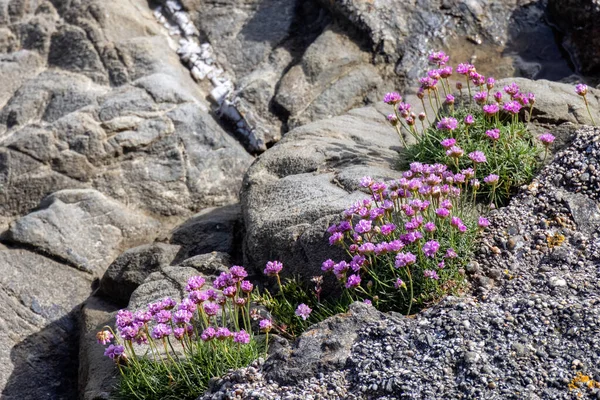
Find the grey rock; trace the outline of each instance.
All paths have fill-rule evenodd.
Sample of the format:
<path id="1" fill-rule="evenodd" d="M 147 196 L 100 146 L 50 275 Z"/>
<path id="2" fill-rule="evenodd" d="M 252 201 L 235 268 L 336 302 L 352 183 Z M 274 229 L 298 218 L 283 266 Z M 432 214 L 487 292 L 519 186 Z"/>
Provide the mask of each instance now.
<path id="1" fill-rule="evenodd" d="M 329 246 L 326 235 L 326 228 L 338 217 L 341 212 L 355 201 L 365 198 L 366 194 L 358 190 L 359 179 L 368 174 L 378 179 L 400 177 L 400 173 L 392 168 L 397 162 L 398 139 L 392 128 L 385 124 L 384 116 L 372 107 L 354 110 L 346 115 L 305 125 L 287 134 L 282 141 L 261 156 L 251 167 L 245 177 L 241 197 L 246 233 L 244 247 L 245 266 L 258 271 L 269 260 L 279 259 L 285 264 L 284 273 L 309 278 L 320 273 L 320 265 L 327 258 L 341 256 L 341 252 Z"/>
<path id="2" fill-rule="evenodd" d="M 97 295 L 105 298 L 116 304 L 124 306 L 128 304 L 131 295 L 136 288 L 146 280 L 147 276 L 165 266 L 170 266 L 180 249 L 180 247 L 163 243 L 153 243 L 132 248 L 121 254 L 108 268 L 102 277 Z"/>
<path id="3" fill-rule="evenodd" d="M 166 297 L 170 297 L 177 301 L 181 301 L 187 294 L 185 287 L 189 278 L 193 276 L 201 275 L 205 277 L 208 282 L 229 268 L 229 257 L 226 253 L 215 253 L 199 255 L 191 258 L 176 266 L 163 266 L 157 271 L 150 274 L 143 283 L 132 294 L 127 309 L 134 310 L 140 309 L 155 301 L 160 300 Z"/>
<path id="4" fill-rule="evenodd" d="M 18 244 L 28 246 L 63 260 L 80 269 L 100 276 L 111 262 L 123 249 L 152 239 L 157 235 L 160 225 L 157 221 L 139 212 L 132 210 L 94 190 L 86 189 L 84 190 L 66 190 L 55 193 L 43 200 L 39 210 L 20 218 L 11 225 L 7 233 L 5 239 Z"/>
<path id="5" fill-rule="evenodd" d="M 302 380 L 320 373 L 328 373 L 344 367 L 346 363 L 359 332 L 365 324 L 377 322 L 383 318 L 383 314 L 377 311 L 374 307 L 361 303 L 353 303 L 348 313 L 331 317 L 320 323 L 313 326 L 302 334 L 294 343 L 291 348 L 284 348 L 271 355 L 263 367 L 267 379 L 276 380 L 279 384 L 292 385 Z"/>
<path id="6" fill-rule="evenodd" d="M 36 399 L 49 399 L 72 398 L 77 391 L 77 363 L 73 362 L 77 357 L 77 308 L 91 293 L 92 279 L 90 275 L 61 264 L 34 253 L 23 250 L 1 250 L 0 255 L 0 324 L 0 384 L 3 399 L 14 400 L 27 398 Z M 35 385 L 30 384 L 35 378 Z"/>
<path id="7" fill-rule="evenodd" d="M 115 397 L 114 390 L 117 386 L 119 380 L 118 371 L 113 361 L 103 355 L 105 347 L 97 342 L 96 333 L 101 331 L 106 326 L 114 326 L 114 314 L 118 310 L 114 304 L 105 301 L 96 296 L 91 296 L 81 306 L 79 317 L 79 352 L 78 385 L 79 398 L 86 400 L 107 400 Z"/>
<path id="8" fill-rule="evenodd" d="M 174 263 L 177 263 L 197 255 L 214 252 L 228 253 L 235 259 L 241 259 L 241 245 L 243 237 L 243 225 L 240 204 L 235 204 L 218 208 L 208 208 L 195 215 L 182 224 L 173 229 L 168 238 L 170 244 L 181 246 Z"/>

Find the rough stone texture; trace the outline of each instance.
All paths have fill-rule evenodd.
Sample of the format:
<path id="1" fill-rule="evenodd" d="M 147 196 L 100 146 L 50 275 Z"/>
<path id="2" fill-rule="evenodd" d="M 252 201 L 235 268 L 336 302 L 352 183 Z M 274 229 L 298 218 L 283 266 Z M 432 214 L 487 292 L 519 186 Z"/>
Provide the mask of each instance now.
<path id="1" fill-rule="evenodd" d="M 97 342 L 96 335 L 105 325 L 114 326 L 114 315 L 117 310 L 116 306 L 96 296 L 90 296 L 81 307 L 79 318 L 79 349 L 78 390 L 79 398 L 83 400 L 108 400 L 115 397 L 111 389 L 118 385 L 118 372 L 113 361 L 103 355 L 105 348 Z"/>
<path id="2" fill-rule="evenodd" d="M 398 138 L 394 130 L 386 124 L 383 114 L 374 108 L 364 108 L 351 111 L 346 115 L 305 125 L 287 134 L 281 142 L 259 157 L 246 174 L 241 195 L 246 231 L 244 247 L 245 265 L 258 271 L 270 260 L 281 260 L 286 267 L 284 271 L 288 274 L 299 274 L 307 278 L 319 274 L 322 261 L 332 256 L 332 251 L 325 236 L 327 227 L 348 205 L 367 196 L 358 190 L 358 181 L 365 175 L 371 175 L 376 178 L 399 178 L 400 173 L 391 169 L 397 161 Z"/>
<path id="3" fill-rule="evenodd" d="M 375 101 L 378 88 L 382 87 L 383 83 L 376 68 L 370 63 L 370 54 L 361 50 L 352 40 L 329 26 L 306 50 L 300 62 L 292 67 L 282 78 L 274 100 L 281 107 L 289 114 L 288 125 L 291 129 L 309 122 L 342 114 L 357 104 L 365 102 L 365 97 L 372 96 L 371 101 Z"/>
<path id="4" fill-rule="evenodd" d="M 72 398 L 77 388 L 77 355 L 78 339 L 76 307 L 88 297 L 91 291 L 92 280 L 90 275 L 63 265 L 37 254 L 22 250 L 0 250 L 0 348 L 0 378 L 1 398 L 8 400 L 33 399 L 44 399 L 51 400 Z"/>
<path id="5" fill-rule="evenodd" d="M 296 340 L 291 348 L 284 348 L 277 352 L 270 355 L 263 368 L 266 378 L 275 380 L 280 384 L 291 384 L 322 373 L 324 374 L 344 368 L 358 334 L 364 325 L 382 320 L 385 316 L 374 308 L 363 303 L 354 303 L 347 314 L 339 314 L 311 327 Z"/>
<path id="6" fill-rule="evenodd" d="M 548 7 L 555 22 L 558 26 L 565 34 L 562 44 L 574 57 L 578 69 L 587 74 L 596 75 L 600 72 L 600 28 L 597 22 L 600 17 L 600 1 L 596 0 L 549 0 Z"/>
<path id="7" fill-rule="evenodd" d="M 102 277 L 97 295 L 106 298 L 119 305 L 124 306 L 128 304 L 131 295 L 138 286 L 143 283 L 147 276 L 165 266 L 169 266 L 173 261 L 180 250 L 180 247 L 163 243 L 153 243 L 132 248 L 121 254 L 108 268 Z"/>
<path id="8" fill-rule="evenodd" d="M 199 255 L 191 258 L 176 266 L 165 266 L 161 268 L 147 277 L 143 284 L 136 289 L 131 296 L 129 304 L 127 308 L 131 310 L 136 310 L 144 307 L 150 303 L 167 297 L 171 297 L 177 301 L 181 301 L 187 294 L 185 287 L 189 278 L 193 276 L 200 275 L 204 276 L 207 281 L 211 281 L 222 272 L 227 270 L 230 266 L 228 254 L 214 252 L 214 253 Z"/>
<path id="9" fill-rule="evenodd" d="M 227 204 L 236 201 L 242 173 L 252 160 L 241 145 L 221 128 L 208 113 L 204 95 L 178 60 L 172 40 L 155 21 L 146 1 L 110 2 L 87 0 L 57 2 L 43 1 L 34 3 L 23 1 L 13 1 L 10 7 L 4 4 L 0 27 L 14 36 L 14 41 L 4 45 L 8 53 L 0 57 L 0 75 L 9 82 L 0 91 L 0 215 L 6 219 L 29 211 L 46 195 L 65 188 L 94 188 L 122 202 L 165 216 L 187 216 L 205 207 Z"/>
<path id="10" fill-rule="evenodd" d="M 214 252 L 226 253 L 231 255 L 233 263 L 241 263 L 241 245 L 243 238 L 243 224 L 240 204 L 236 204 L 217 208 L 208 208 L 203 210 L 172 230 L 167 240 L 172 244 L 181 246 L 173 263 L 178 263 L 197 255 Z"/>
<path id="11" fill-rule="evenodd" d="M 523 92 L 533 92 L 536 96 L 536 101 L 533 110 L 533 121 L 553 125 L 558 125 L 567 122 L 575 124 L 591 125 L 591 120 L 587 111 L 582 97 L 576 94 L 574 85 L 544 80 L 538 80 L 534 81 L 522 78 L 511 78 L 499 81 L 497 86 L 501 87 L 512 82 L 516 82 Z M 590 88 L 587 97 L 591 113 L 596 120 L 596 115 L 600 115 L 600 90 L 596 89 Z"/>
<path id="12" fill-rule="evenodd" d="M 158 232 L 160 225 L 157 221 L 139 212 L 134 211 L 92 189 L 61 190 L 49 196 L 42 201 L 38 210 L 19 219 L 12 224 L 5 236 L 5 240 L 32 248 L 55 257 L 94 275 L 100 277 L 106 268 L 119 253 L 129 247 L 152 239 Z"/>

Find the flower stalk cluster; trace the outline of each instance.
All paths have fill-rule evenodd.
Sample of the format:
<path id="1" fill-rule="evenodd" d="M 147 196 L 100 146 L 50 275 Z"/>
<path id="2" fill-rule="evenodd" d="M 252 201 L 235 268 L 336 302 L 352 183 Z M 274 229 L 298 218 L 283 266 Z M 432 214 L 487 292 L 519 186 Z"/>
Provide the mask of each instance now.
<path id="1" fill-rule="evenodd" d="M 468 93 L 468 103 L 463 100 L 459 103 L 450 89 L 449 79 L 455 78 L 453 68 L 447 65 L 449 58 L 442 52 L 434 52 L 430 57 L 430 61 L 437 66 L 428 72 L 427 76 L 420 79 L 419 98 L 431 97 L 431 107 L 435 110 L 435 119 L 428 128 L 424 126 L 418 133 L 410 123 L 414 113 L 407 113 L 411 108 L 410 104 L 401 102 L 401 96 L 397 93 L 388 93 L 383 100 L 394 107 L 393 123 L 405 147 L 404 151 L 405 165 L 413 161 L 446 164 L 456 173 L 466 168 L 473 167 L 474 175 L 469 182 L 469 188 L 474 198 L 483 199 L 492 207 L 504 203 L 522 185 L 532 179 L 537 167 L 541 151 L 532 134 L 527 129 L 536 99 L 535 94 L 522 92 L 515 82 L 498 89 L 496 80 L 478 73 L 473 64 L 459 64 L 456 68 L 457 88 L 461 91 L 465 82 Z M 403 130 L 415 137 L 415 144 L 407 147 L 403 137 Z M 435 100 L 441 92 L 445 97 L 444 103 Z M 485 179 L 491 175 L 499 177 L 492 182 Z M 549 142 L 541 141 L 547 153 Z M 481 181 L 491 184 L 481 187 Z"/>
<path id="2" fill-rule="evenodd" d="M 429 304 L 447 293 L 460 291 L 464 284 L 464 277 L 461 269 L 471 253 L 477 231 L 488 222 L 483 217 L 478 224 L 465 203 L 469 201 L 463 194 L 474 173 L 471 168 L 454 174 L 445 164 L 430 165 L 414 162 L 399 180 L 383 183 L 366 177 L 361 180 L 361 186 L 370 192 L 371 197 L 355 204 L 343 212 L 345 219 L 329 228 L 329 244 L 343 246 L 349 259 L 337 261 L 326 260 L 321 267 L 324 272 L 333 274 L 352 300 L 370 301 L 380 310 L 402 311 L 407 314 Z"/>
<path id="3" fill-rule="evenodd" d="M 169 297 L 149 305 L 144 309 L 134 312 L 124 309 L 117 312 L 116 319 L 116 330 L 108 326 L 97 334 L 98 342 L 106 346 L 105 355 L 116 362 L 125 383 L 130 385 L 128 392 L 133 395 L 138 389 L 131 383 L 142 382 L 144 389 L 156 397 L 164 388 L 158 382 L 163 377 L 173 384 L 177 384 L 186 388 L 204 388 L 211 377 L 224 372 L 224 368 L 236 368 L 246 365 L 258 356 L 258 347 L 251 329 L 250 299 L 254 288 L 252 283 L 245 279 L 248 275 L 242 266 L 233 266 L 214 280 L 212 287 L 207 287 L 204 277 L 196 276 L 189 279 L 186 287 L 187 297 L 178 303 Z M 267 322 L 261 321 L 261 327 L 268 334 Z M 204 363 L 197 363 L 200 358 Z"/>

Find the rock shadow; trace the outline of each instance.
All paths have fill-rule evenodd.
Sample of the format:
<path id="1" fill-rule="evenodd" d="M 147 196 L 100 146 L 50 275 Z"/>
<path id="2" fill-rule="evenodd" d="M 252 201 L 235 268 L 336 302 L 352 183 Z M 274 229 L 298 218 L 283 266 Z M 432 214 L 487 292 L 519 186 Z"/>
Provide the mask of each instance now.
<path id="1" fill-rule="evenodd" d="M 2 400 L 66 400 L 77 399 L 79 341 L 78 316 L 81 306 L 77 306 L 66 315 L 51 323 L 38 332 L 30 335 L 12 348 L 10 355 L 14 368 L 1 395 Z"/>
<path id="2" fill-rule="evenodd" d="M 576 69 L 569 54 L 562 46 L 562 34 L 555 28 L 547 9 L 547 0 L 541 0 L 515 9 L 509 20 L 509 39 L 501 56 L 512 57 L 515 70 L 515 75 L 530 79 L 544 79 L 552 81 L 564 81 L 576 74 Z"/>

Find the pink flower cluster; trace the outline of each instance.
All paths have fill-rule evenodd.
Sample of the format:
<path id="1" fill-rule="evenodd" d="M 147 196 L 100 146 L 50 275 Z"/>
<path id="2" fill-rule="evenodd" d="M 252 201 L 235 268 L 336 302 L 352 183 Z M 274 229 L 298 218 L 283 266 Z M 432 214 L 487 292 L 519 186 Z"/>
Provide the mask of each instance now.
<path id="1" fill-rule="evenodd" d="M 196 276 L 190 278 L 186 284 L 187 297 L 178 303 L 170 298 L 148 304 L 147 308 L 134 312 L 124 309 L 118 311 L 116 317 L 116 329 L 118 340 L 110 330 L 101 331 L 97 335 L 98 342 L 104 345 L 110 344 L 105 353 L 110 358 L 117 359 L 125 356 L 126 343 L 148 344 L 151 339 L 161 341 L 172 335 L 176 340 L 190 343 L 192 339 L 198 339 L 203 341 L 231 339 L 235 343 L 246 344 L 250 342 L 251 336 L 246 330 L 230 331 L 224 318 L 218 319 L 218 315 L 241 315 L 249 318 L 247 307 L 254 284 L 244 279 L 249 275 L 242 266 L 232 266 L 228 272 L 223 272 L 213 281 L 212 288 L 205 288 L 206 282 L 204 277 Z M 199 338 L 195 337 L 197 330 L 204 328 Z M 111 343 L 115 338 L 115 344 Z"/>
<path id="2" fill-rule="evenodd" d="M 462 235 L 470 229 L 461 218 L 459 205 L 463 184 L 473 176 L 473 170 L 469 169 L 456 174 L 450 171 L 447 166 L 439 164 L 429 165 L 416 162 L 411 164 L 409 171 L 404 172 L 401 179 L 385 183 L 366 177 L 361 180 L 361 186 L 370 191 L 371 197 L 355 204 L 343 212 L 344 220 L 328 228 L 331 244 L 341 245 L 346 250 L 351 259 L 338 261 L 326 260 L 322 265 L 322 271 L 333 274 L 345 288 L 358 290 L 362 293 L 368 292 L 372 274 L 379 268 L 387 268 L 390 264 L 394 273 L 387 276 L 389 286 L 406 290 L 408 280 L 437 280 L 443 269 L 453 265 L 458 256 L 446 237 L 442 240 L 436 236 L 437 232 L 450 232 L 450 237 Z M 448 140 L 444 145 L 452 147 L 452 140 Z M 423 272 L 435 268 L 435 274 Z"/>

